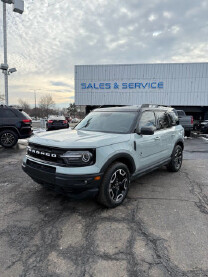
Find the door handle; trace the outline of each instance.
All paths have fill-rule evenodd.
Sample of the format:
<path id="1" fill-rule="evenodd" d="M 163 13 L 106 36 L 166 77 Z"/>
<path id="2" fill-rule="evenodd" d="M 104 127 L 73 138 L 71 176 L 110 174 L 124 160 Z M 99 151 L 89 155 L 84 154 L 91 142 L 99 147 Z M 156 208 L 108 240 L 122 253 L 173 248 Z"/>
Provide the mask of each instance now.
<path id="1" fill-rule="evenodd" d="M 157 140 L 160 140 L 160 137 L 156 137 L 153 139 Z"/>
<path id="2" fill-rule="evenodd" d="M 172 137 L 176 136 L 174 135 L 176 134 L 171 134 Z"/>

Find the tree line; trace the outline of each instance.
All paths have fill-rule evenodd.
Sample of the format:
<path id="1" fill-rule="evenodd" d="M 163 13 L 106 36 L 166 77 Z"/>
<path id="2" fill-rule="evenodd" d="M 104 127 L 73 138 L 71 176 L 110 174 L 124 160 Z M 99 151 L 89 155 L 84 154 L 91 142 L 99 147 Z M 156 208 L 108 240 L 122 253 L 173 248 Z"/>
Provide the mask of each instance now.
<path id="1" fill-rule="evenodd" d="M 31 106 L 27 101 L 22 99 L 18 99 L 18 105 L 16 105 L 16 107 L 21 109 L 31 116 L 29 117 L 40 118 L 48 118 L 49 115 L 62 115 L 74 117 L 83 118 L 86 112 L 79 110 L 75 104 L 76 103 L 70 103 L 68 108 L 63 108 L 61 109 L 56 107 L 52 95 L 48 94 L 46 94 L 41 97 L 36 107 L 31 108 Z"/>

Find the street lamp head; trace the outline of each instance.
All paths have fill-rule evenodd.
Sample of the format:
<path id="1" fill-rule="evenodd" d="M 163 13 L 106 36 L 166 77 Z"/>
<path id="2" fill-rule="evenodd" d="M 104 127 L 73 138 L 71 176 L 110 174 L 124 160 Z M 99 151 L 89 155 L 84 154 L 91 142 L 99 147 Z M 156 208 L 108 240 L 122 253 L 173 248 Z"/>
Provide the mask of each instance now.
<path id="1" fill-rule="evenodd" d="M 3 2 L 8 4 L 12 4 L 14 2 L 11 0 L 0 0 Z"/>
<path id="2" fill-rule="evenodd" d="M 10 68 L 9 71 L 9 73 L 13 73 L 17 71 L 16 68 Z"/>
<path id="3" fill-rule="evenodd" d="M 6 64 L 1 64 L 0 69 L 3 70 L 7 70 L 8 69 L 8 65 Z"/>
<path id="4" fill-rule="evenodd" d="M 24 12 L 24 1 L 22 0 L 12 0 L 13 4 L 13 11 L 18 13 L 21 14 Z"/>

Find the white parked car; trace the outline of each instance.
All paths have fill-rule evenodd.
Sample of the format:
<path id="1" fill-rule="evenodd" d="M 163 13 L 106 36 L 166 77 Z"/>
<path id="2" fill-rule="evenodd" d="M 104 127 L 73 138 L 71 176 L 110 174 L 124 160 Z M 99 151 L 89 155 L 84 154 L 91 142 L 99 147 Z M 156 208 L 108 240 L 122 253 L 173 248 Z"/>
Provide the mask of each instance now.
<path id="1" fill-rule="evenodd" d="M 71 123 L 78 123 L 80 120 L 77 118 L 73 118 L 71 121 Z"/>

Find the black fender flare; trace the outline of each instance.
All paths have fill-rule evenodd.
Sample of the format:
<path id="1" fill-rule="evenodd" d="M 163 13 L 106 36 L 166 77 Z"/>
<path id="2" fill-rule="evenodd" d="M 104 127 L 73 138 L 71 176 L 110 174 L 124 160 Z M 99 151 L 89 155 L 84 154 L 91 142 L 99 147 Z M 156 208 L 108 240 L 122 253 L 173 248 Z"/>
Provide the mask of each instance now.
<path id="1" fill-rule="evenodd" d="M 136 166 L 134 160 L 130 154 L 126 153 L 119 153 L 114 155 L 109 159 L 107 161 L 102 167 L 100 171 L 100 173 L 104 173 L 109 166 L 114 162 L 117 161 L 117 160 L 122 162 L 127 161 L 128 163 L 127 165 L 131 174 L 133 174 L 136 170 Z"/>
<path id="2" fill-rule="evenodd" d="M 0 132 L 5 130 L 8 129 L 15 131 L 17 134 L 19 138 L 20 136 L 20 135 L 19 131 L 16 127 L 12 126 L 1 126 L 0 128 Z"/>
<path id="3" fill-rule="evenodd" d="M 179 144 L 180 145 L 182 146 L 182 151 L 184 148 L 184 143 L 183 139 L 179 138 L 175 143 L 174 147 L 175 149 L 175 146 Z"/>

